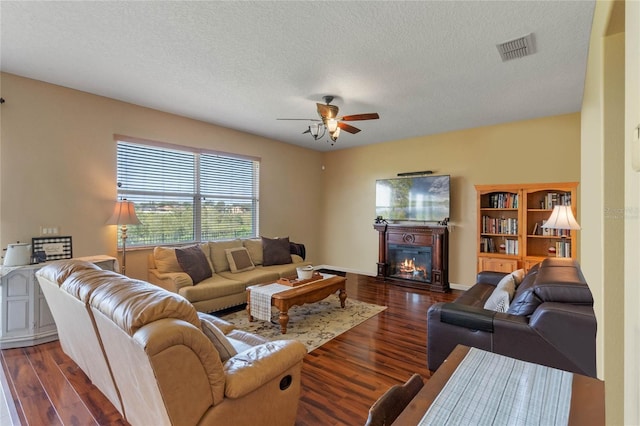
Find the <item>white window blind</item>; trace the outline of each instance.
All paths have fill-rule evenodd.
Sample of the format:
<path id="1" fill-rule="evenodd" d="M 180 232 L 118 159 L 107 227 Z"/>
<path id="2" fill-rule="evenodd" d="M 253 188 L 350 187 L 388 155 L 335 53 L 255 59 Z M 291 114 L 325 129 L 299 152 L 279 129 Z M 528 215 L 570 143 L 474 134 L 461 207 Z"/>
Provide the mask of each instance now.
<path id="1" fill-rule="evenodd" d="M 258 235 L 259 171 L 259 160 L 239 157 L 214 152 L 178 147 L 172 147 L 117 140 L 117 170 L 118 196 L 135 202 L 136 212 L 142 224 L 128 228 L 127 246 L 145 246 L 252 237 Z"/>

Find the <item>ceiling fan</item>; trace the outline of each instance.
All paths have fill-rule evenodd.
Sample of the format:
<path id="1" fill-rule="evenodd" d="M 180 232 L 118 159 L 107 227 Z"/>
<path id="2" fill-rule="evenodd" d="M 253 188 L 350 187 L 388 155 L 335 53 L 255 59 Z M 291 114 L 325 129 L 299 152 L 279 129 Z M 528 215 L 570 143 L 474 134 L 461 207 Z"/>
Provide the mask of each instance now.
<path id="1" fill-rule="evenodd" d="M 347 121 L 357 121 L 379 119 L 379 113 L 368 113 L 342 116 L 338 117 L 339 108 L 331 103 L 335 97 L 328 95 L 322 97 L 326 104 L 317 103 L 317 112 L 321 119 L 296 119 L 280 118 L 277 120 L 301 120 L 319 122 L 314 124 L 309 125 L 303 134 L 310 133 L 314 140 L 321 139 L 327 131 L 333 143 L 337 140 L 341 129 L 349 133 L 354 134 L 360 132 L 361 130 L 344 122 Z"/>

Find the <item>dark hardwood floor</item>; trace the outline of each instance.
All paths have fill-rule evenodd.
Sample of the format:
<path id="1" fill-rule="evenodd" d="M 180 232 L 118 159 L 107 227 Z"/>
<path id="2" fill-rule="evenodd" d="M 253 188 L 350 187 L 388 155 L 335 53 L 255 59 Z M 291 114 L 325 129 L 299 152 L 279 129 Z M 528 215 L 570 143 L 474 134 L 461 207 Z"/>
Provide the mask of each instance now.
<path id="1" fill-rule="evenodd" d="M 429 374 L 426 365 L 426 311 L 431 304 L 442 301 L 452 301 L 459 293 L 439 294 L 424 290 L 408 289 L 361 275 L 347 274 L 347 292 L 349 298 L 387 306 L 386 310 L 332 340 L 308 354 L 303 362 L 302 389 L 296 424 L 300 426 L 355 425 L 364 425 L 370 405 L 392 385 L 405 382 L 415 371 L 428 380 Z M 117 425 L 126 423 L 112 405 L 88 379 L 72 360 L 63 353 L 57 341 L 32 347 L 2 350 L 0 360 L 5 378 L 5 391 L 9 403 L 14 402 L 16 421 L 23 425 Z"/>

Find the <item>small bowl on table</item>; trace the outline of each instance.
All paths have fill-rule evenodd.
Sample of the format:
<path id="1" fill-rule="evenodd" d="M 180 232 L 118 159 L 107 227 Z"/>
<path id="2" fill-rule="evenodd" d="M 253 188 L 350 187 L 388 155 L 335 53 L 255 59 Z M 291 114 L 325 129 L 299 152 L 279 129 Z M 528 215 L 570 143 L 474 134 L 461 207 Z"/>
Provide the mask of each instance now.
<path id="1" fill-rule="evenodd" d="M 313 266 L 308 265 L 310 266 L 300 267 L 296 268 L 298 280 L 304 280 L 312 278 L 314 271 Z"/>

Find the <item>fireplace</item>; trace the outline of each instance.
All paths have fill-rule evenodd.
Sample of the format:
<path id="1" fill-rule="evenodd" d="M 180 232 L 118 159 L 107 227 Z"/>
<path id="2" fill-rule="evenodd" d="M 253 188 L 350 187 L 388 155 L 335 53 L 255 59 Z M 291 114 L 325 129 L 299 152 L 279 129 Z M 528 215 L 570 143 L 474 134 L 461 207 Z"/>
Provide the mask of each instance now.
<path id="1" fill-rule="evenodd" d="M 379 248 L 378 277 L 411 287 L 426 288 L 434 291 L 443 292 L 449 292 L 448 269 L 448 231 L 446 226 L 429 226 L 389 224 L 375 224 L 374 228 L 379 232 Z"/>
<path id="2" fill-rule="evenodd" d="M 393 244 L 389 244 L 387 249 L 388 257 L 389 277 L 415 281 L 426 283 L 431 282 L 432 247 L 428 246 L 424 247 Z"/>

